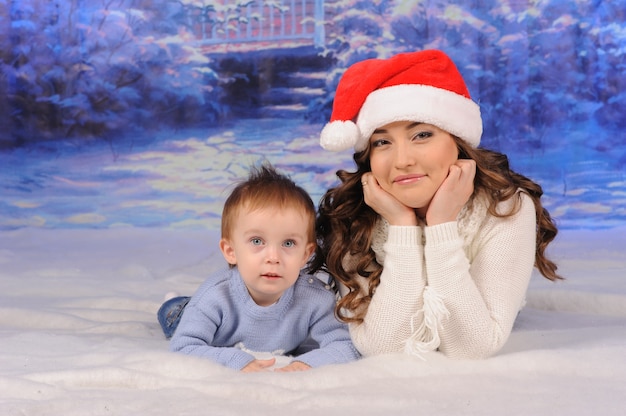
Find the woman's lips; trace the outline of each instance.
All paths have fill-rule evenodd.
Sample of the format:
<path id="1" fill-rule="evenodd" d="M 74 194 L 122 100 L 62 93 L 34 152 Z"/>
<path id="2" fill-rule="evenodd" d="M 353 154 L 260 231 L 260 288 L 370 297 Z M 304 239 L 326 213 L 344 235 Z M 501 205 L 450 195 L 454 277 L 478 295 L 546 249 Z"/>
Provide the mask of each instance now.
<path id="1" fill-rule="evenodd" d="M 412 174 L 410 175 L 406 175 L 398 176 L 392 181 L 395 183 L 401 184 L 401 185 L 414 183 L 420 180 L 427 175 L 419 174 Z"/>

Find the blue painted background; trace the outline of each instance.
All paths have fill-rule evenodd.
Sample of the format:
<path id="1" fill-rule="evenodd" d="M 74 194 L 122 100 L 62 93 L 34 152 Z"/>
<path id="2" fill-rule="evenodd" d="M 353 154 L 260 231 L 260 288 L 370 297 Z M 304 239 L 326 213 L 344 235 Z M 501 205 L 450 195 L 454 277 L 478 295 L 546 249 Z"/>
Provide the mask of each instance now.
<path id="1" fill-rule="evenodd" d="M 543 184 L 546 205 L 562 228 L 599 228 L 625 224 L 626 212 L 626 1 L 483 1 L 461 2 L 427 1 L 216 1 L 202 7 L 191 1 L 14 0 L 0 3 L 0 229 L 145 226 L 154 227 L 218 227 L 222 203 L 232 182 L 245 177 L 249 165 L 265 158 L 293 177 L 317 199 L 335 182 L 334 171 L 352 166 L 350 151 L 337 154 L 321 151 L 317 136 L 330 114 L 334 88 L 345 67 L 358 60 L 426 48 L 441 48 L 454 58 L 483 114 L 485 129 L 482 145 L 509 154 L 513 168 Z"/>

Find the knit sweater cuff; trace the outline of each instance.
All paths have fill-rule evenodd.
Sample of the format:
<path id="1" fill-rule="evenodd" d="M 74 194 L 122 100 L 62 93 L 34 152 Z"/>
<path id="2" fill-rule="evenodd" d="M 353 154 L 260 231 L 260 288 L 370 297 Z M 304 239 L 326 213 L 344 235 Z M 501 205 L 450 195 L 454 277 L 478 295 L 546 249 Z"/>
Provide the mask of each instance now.
<path id="1" fill-rule="evenodd" d="M 459 239 L 459 235 L 458 231 L 457 222 L 453 221 L 454 222 L 448 222 L 441 224 L 430 226 L 425 227 L 424 234 L 429 245 L 436 245 L 448 243 Z"/>
<path id="2" fill-rule="evenodd" d="M 387 241 L 387 245 L 398 246 L 415 246 L 420 245 L 422 238 L 422 229 L 417 226 L 396 226 L 390 225 L 389 228 Z"/>

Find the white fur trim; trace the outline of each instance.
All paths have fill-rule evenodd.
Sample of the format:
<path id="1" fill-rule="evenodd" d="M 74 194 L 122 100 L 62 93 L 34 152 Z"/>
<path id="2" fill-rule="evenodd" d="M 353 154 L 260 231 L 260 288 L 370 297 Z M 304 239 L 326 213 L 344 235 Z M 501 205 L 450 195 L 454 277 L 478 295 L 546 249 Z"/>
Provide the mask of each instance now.
<path id="1" fill-rule="evenodd" d="M 358 128 L 352 121 L 335 120 L 326 124 L 321 133 L 320 138 L 320 144 L 322 148 L 332 151 L 341 151 L 354 147 L 360 136 Z"/>
<path id="2" fill-rule="evenodd" d="M 374 130 L 394 121 L 412 121 L 432 124 L 468 142 L 475 148 L 479 145 L 483 129 L 479 106 L 472 100 L 448 90 L 442 89 L 427 85 L 409 84 L 402 84 L 376 90 L 369 94 L 359 113 L 356 123 L 360 132 L 360 136 L 355 145 L 355 151 L 360 151 L 365 149 Z"/>

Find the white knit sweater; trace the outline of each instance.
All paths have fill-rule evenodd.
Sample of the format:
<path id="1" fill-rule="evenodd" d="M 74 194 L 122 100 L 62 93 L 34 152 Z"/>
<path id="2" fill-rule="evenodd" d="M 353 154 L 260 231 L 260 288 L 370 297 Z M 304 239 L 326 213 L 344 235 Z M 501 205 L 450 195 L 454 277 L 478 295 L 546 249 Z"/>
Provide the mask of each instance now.
<path id="1" fill-rule="evenodd" d="M 401 351 L 414 354 L 437 350 L 452 358 L 465 359 L 485 358 L 497 352 L 507 340 L 518 312 L 522 308 L 534 263 L 536 233 L 536 215 L 533 203 L 528 195 L 521 193 L 522 206 L 515 215 L 501 219 L 488 214 L 486 203 L 482 198 L 476 198 L 461 211 L 456 221 L 433 226 L 390 226 L 383 220 L 379 221 L 374 233 L 372 246 L 378 261 L 383 267 L 380 284 L 376 289 L 363 323 L 350 325 L 351 336 L 356 347 L 364 356 Z M 498 212 L 508 212 L 513 200 L 499 204 Z M 367 283 L 364 279 L 357 277 L 363 288 Z"/>

